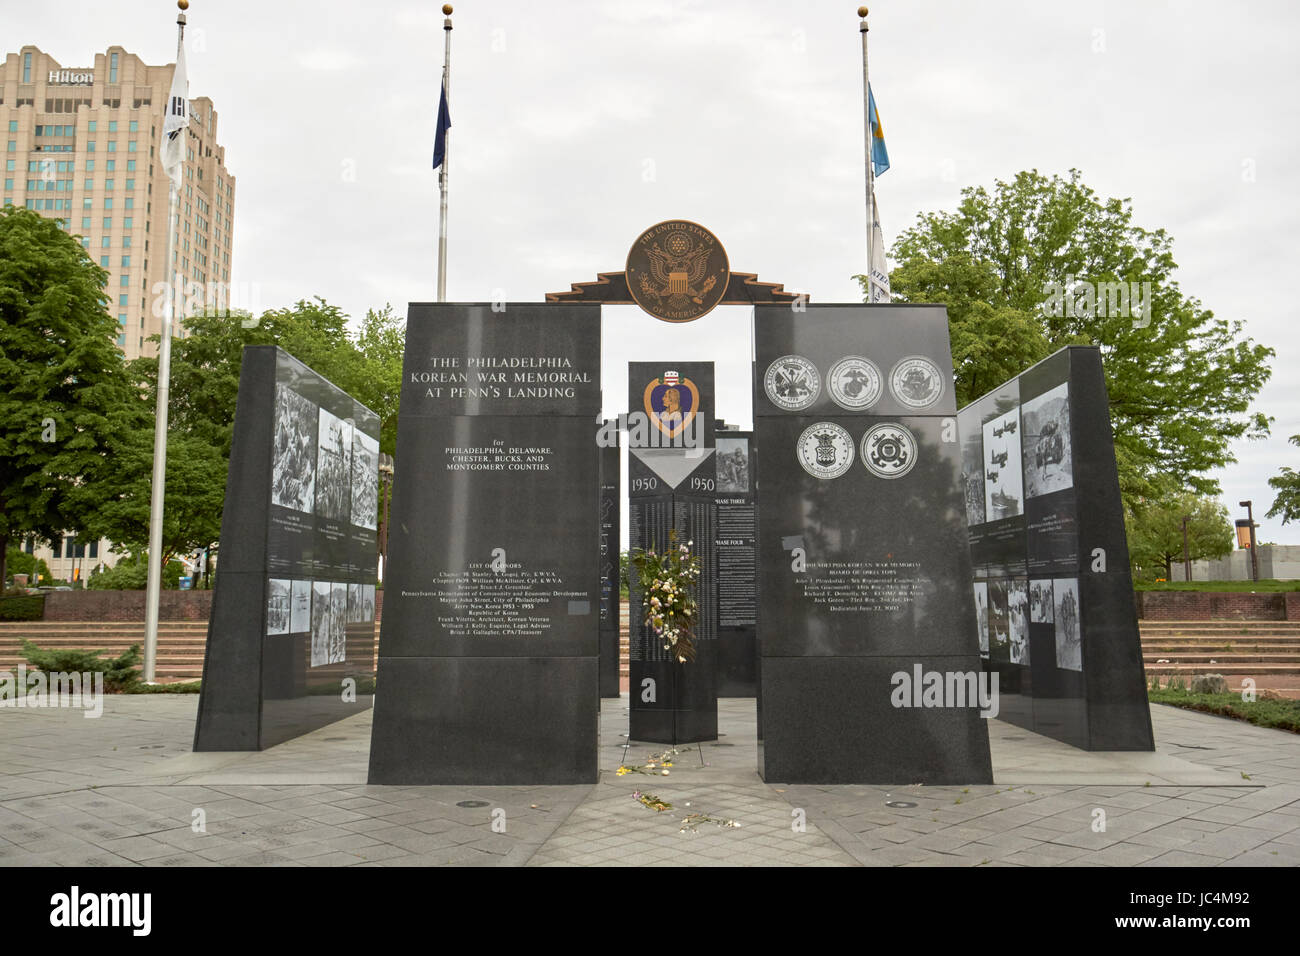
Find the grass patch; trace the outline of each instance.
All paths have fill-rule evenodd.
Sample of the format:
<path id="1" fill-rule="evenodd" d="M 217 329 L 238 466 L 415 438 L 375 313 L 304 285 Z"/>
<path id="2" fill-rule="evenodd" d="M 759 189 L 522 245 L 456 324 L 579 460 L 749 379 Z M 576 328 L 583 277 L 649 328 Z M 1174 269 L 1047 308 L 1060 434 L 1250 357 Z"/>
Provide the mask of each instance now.
<path id="1" fill-rule="evenodd" d="M 1159 688 L 1148 687 L 1148 701 L 1243 720 L 1259 726 L 1300 733 L 1300 701 L 1270 696 L 1261 696 L 1252 702 L 1243 701 L 1240 692 L 1231 692 L 1212 694 L 1194 694 L 1180 686 Z"/>
<path id="2" fill-rule="evenodd" d="M 1300 580 L 1262 579 L 1258 581 L 1162 582 L 1143 582 L 1135 583 L 1135 590 L 1141 591 L 1230 592 L 1234 593 L 1251 592 L 1270 593 L 1279 592 L 1300 591 Z"/>
<path id="3" fill-rule="evenodd" d="M 136 694 L 198 694 L 201 689 L 201 680 L 150 685 L 141 682 L 130 687 L 123 693 Z"/>

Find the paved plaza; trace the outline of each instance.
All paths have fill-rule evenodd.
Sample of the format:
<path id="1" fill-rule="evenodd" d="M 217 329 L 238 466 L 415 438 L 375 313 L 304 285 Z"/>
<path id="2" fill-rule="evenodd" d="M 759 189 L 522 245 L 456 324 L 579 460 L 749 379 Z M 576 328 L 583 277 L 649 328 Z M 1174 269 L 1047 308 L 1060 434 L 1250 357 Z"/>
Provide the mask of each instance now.
<path id="1" fill-rule="evenodd" d="M 617 775 L 619 764 L 642 765 L 663 746 L 626 742 L 628 697 L 603 701 L 599 782 L 594 785 L 518 787 L 367 787 L 370 710 L 261 753 L 191 753 L 197 696 L 108 696 L 103 717 L 87 720 L 79 709 L 0 710 L 0 864 L 7 866 L 779 865 L 874 866 L 1080 865 L 1135 866 L 1300 866 L 1300 736 L 1164 706 L 1152 706 L 1157 753 L 1089 754 L 996 720 L 990 722 L 995 786 L 790 786 L 764 783 L 757 774 L 753 699 L 720 700 L 718 742 L 680 748 L 668 773 Z M 633 797 L 637 790 L 671 804 L 671 810 L 655 811 Z M 682 828 L 690 813 L 708 818 Z"/>

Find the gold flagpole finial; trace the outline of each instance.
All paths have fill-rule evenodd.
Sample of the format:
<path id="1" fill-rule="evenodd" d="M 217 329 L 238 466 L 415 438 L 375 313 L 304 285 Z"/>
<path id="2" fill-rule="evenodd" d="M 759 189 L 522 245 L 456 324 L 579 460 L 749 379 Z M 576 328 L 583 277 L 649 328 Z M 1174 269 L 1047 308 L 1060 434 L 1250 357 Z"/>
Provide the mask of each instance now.
<path id="1" fill-rule="evenodd" d="M 857 11 L 859 18 L 865 19 L 868 15 L 869 11 L 866 6 L 860 6 Z"/>
<path id="2" fill-rule="evenodd" d="M 450 16 L 453 12 L 453 8 L 451 4 L 444 4 L 442 7 L 442 11 L 446 16 Z"/>
<path id="3" fill-rule="evenodd" d="M 187 10 L 189 6 L 188 0 L 178 0 L 177 5 L 180 10 L 183 11 Z"/>

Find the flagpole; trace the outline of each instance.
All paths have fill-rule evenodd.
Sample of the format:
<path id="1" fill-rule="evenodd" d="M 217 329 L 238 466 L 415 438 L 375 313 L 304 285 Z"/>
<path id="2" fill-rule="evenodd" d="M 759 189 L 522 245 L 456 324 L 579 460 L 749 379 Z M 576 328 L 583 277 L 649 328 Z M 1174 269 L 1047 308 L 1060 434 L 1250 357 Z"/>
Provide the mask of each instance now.
<path id="1" fill-rule="evenodd" d="M 857 11 L 860 18 L 860 31 L 862 43 L 863 71 L 866 186 L 866 204 L 867 302 L 873 301 L 872 279 L 873 203 L 872 130 L 870 112 L 870 92 L 868 72 L 868 29 L 867 16 L 869 12 L 867 6 L 860 6 Z"/>
<path id="2" fill-rule="evenodd" d="M 444 142 L 444 151 L 439 173 L 440 199 L 440 220 L 438 254 L 437 301 L 442 302 L 446 301 L 446 255 L 447 233 L 448 194 L 449 137 L 450 133 L 449 129 L 443 132 Z M 445 17 L 443 26 L 445 38 L 444 65 L 442 76 L 442 95 L 449 98 L 450 48 L 452 25 L 451 15 L 453 10 L 452 4 L 444 4 L 442 8 Z"/>
<path id="3" fill-rule="evenodd" d="M 167 253 L 166 258 L 167 290 L 161 328 L 158 363 L 153 466 L 152 476 L 146 605 L 146 628 L 142 677 L 145 683 L 155 682 L 162 564 L 162 530 L 165 489 L 171 347 L 175 294 L 175 272 L 174 261 L 179 199 L 179 192 L 175 181 L 169 176 Z M 188 0 L 178 0 L 177 64 L 180 64 Z"/>

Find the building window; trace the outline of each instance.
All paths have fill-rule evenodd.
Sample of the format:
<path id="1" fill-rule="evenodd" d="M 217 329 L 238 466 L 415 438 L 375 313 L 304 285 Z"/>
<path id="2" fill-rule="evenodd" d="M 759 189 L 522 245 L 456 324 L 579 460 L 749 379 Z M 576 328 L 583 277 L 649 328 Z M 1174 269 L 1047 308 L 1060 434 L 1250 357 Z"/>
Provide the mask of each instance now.
<path id="1" fill-rule="evenodd" d="M 130 235 L 122 237 L 122 244 L 123 248 L 131 248 L 131 236 Z"/>
<path id="2" fill-rule="evenodd" d="M 116 152 L 117 142 L 115 141 L 108 141 L 108 152 Z"/>
<path id="3" fill-rule="evenodd" d="M 127 197 L 125 200 L 125 208 L 129 209 L 133 209 L 133 205 L 134 201 L 132 197 Z"/>
<path id="4" fill-rule="evenodd" d="M 111 248 L 111 241 L 109 236 L 102 236 L 101 247 L 104 248 Z"/>
<path id="5" fill-rule="evenodd" d="M 127 313 L 119 313 L 118 317 L 119 325 L 124 326 L 127 324 L 128 318 Z"/>
<path id="6" fill-rule="evenodd" d="M 115 160 L 107 160 L 105 167 L 106 171 L 115 171 Z"/>
<path id="7" fill-rule="evenodd" d="M 102 268 L 109 268 L 109 255 L 105 255 L 100 257 L 100 264 Z"/>
<path id="8" fill-rule="evenodd" d="M 88 141 L 86 144 L 86 148 L 87 152 L 96 152 L 96 142 L 92 141 Z"/>
<path id="9" fill-rule="evenodd" d="M 32 54 L 29 52 L 24 54 L 23 63 L 23 83 L 31 83 Z"/>
<path id="10" fill-rule="evenodd" d="M 82 238 L 81 242 L 83 249 L 89 250 L 90 238 Z"/>
<path id="11" fill-rule="evenodd" d="M 127 171 L 132 171 L 132 172 L 136 170 L 136 159 L 127 159 Z"/>
<path id="12" fill-rule="evenodd" d="M 112 197 L 106 197 L 104 201 L 104 209 L 113 209 L 113 201 Z M 106 229 L 111 227 L 111 220 L 105 220 L 105 227 Z"/>
<path id="13" fill-rule="evenodd" d="M 126 337 L 124 333 L 122 333 L 117 336 L 117 344 L 120 346 L 124 346 L 125 344 Z"/>
<path id="14" fill-rule="evenodd" d="M 87 172 L 91 172 L 95 170 L 95 160 L 87 160 L 85 164 L 85 169 Z"/>
<path id="15" fill-rule="evenodd" d="M 16 141 L 9 140 L 7 144 L 7 151 L 12 152 L 16 152 Z"/>
<path id="16" fill-rule="evenodd" d="M 129 132 L 138 132 L 138 120 L 129 120 Z"/>
<path id="17" fill-rule="evenodd" d="M 109 81 L 112 85 L 118 83 L 118 53 L 112 53 L 110 56 L 110 74 Z"/>
<path id="18" fill-rule="evenodd" d="M 134 190 L 135 186 L 135 179 L 127 179 L 125 186 L 126 190 L 130 191 Z"/>
<path id="19" fill-rule="evenodd" d="M 102 222 L 102 228 L 107 231 L 112 229 L 112 217 L 105 217 Z"/>
<path id="20" fill-rule="evenodd" d="M 16 133 L 18 128 L 18 124 L 16 120 L 9 120 L 8 131 L 11 133 Z"/>
<path id="21" fill-rule="evenodd" d="M 89 197 L 85 197 L 83 200 L 83 209 L 92 209 L 92 199 Z"/>
<path id="22" fill-rule="evenodd" d="M 125 307 L 129 305 L 129 300 L 128 294 L 121 294 L 119 297 L 119 306 Z"/>
<path id="23" fill-rule="evenodd" d="M 130 255 L 123 255 L 121 258 L 121 268 L 130 268 Z"/>
<path id="24" fill-rule="evenodd" d="M 82 220 L 81 228 L 87 230 L 91 228 L 91 217 L 83 217 Z"/>
<path id="25" fill-rule="evenodd" d="M 134 139 L 128 142 L 128 152 L 136 152 L 137 143 Z"/>
<path id="26" fill-rule="evenodd" d="M 87 132 L 97 132 L 97 121 L 93 120 L 89 120 L 87 126 Z"/>
<path id="27" fill-rule="evenodd" d="M 119 285 L 122 287 L 129 287 L 129 276 L 126 274 L 121 274 Z"/>
<path id="28" fill-rule="evenodd" d="M 133 228 L 133 217 L 127 216 L 129 217 L 124 217 L 123 223 L 123 227 L 125 230 L 129 230 Z"/>
<path id="29" fill-rule="evenodd" d="M 112 133 L 118 131 L 118 124 L 116 120 L 110 120 L 108 124 L 108 132 Z"/>

